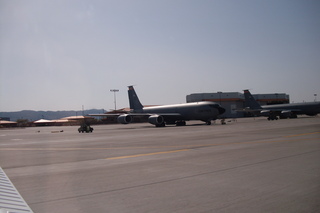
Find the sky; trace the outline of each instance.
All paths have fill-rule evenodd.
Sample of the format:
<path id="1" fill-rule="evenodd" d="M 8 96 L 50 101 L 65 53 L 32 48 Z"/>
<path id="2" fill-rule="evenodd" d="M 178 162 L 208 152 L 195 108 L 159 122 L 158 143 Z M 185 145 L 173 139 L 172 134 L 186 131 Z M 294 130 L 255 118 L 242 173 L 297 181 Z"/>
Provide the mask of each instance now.
<path id="1" fill-rule="evenodd" d="M 315 97 L 320 101 L 320 1 L 314 0 L 165 0 L 44 0 L 0 0 L 0 111 L 39 110 L 76 110 L 97 108 L 107 110 L 114 109 L 114 93 L 109 89 L 120 89 L 116 94 L 117 108 L 128 107 L 127 86 L 134 85 L 141 102 L 146 105 L 186 103 L 186 95 L 194 93 L 227 92 L 240 92 L 244 89 L 250 89 L 253 94 L 262 93 L 289 93 L 291 102 L 314 101 Z"/>

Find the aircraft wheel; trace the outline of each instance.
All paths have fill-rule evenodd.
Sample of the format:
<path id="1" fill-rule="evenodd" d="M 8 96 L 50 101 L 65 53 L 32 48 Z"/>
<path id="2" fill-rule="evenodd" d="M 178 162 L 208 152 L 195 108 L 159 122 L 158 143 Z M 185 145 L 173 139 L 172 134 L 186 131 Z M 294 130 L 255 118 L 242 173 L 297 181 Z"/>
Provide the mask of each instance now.
<path id="1" fill-rule="evenodd" d="M 211 125 L 211 121 L 207 121 L 206 124 L 207 125 Z"/>

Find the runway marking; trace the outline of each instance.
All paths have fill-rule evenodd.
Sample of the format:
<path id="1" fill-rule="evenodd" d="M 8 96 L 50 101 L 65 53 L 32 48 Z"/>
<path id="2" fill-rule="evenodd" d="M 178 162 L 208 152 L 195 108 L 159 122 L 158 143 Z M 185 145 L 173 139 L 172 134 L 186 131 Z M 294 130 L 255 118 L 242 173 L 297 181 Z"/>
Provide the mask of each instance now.
<path id="1" fill-rule="evenodd" d="M 149 156 L 151 155 L 166 154 L 180 152 L 184 151 L 188 151 L 191 149 L 184 149 L 180 150 L 175 150 L 171 151 L 157 152 L 153 153 L 139 154 L 135 155 L 123 156 L 116 157 L 106 158 L 104 158 L 108 160 L 121 159 L 132 158 L 136 157 Z"/>
<path id="2" fill-rule="evenodd" d="M 0 148 L 0 151 L 73 151 L 77 150 L 81 151 L 82 150 L 86 151 L 91 150 L 107 150 L 124 149 L 128 149 L 149 148 L 147 147 L 123 147 L 105 148 L 81 148 L 71 147 L 69 148 Z M 159 148 L 158 146 L 157 148 Z"/>
<path id="3" fill-rule="evenodd" d="M 247 144 L 252 144 L 267 143 L 271 143 L 284 142 L 300 140 L 301 139 L 293 139 L 289 140 L 280 140 L 266 141 L 262 141 L 244 142 L 239 142 L 223 144 L 207 144 L 197 145 L 196 148 L 200 148 L 207 147 L 228 145 Z M 185 151 L 189 151 L 193 149 L 195 149 L 194 145 L 187 145 L 185 146 L 190 147 L 189 149 L 175 150 L 171 151 L 159 152 L 153 153 L 139 154 L 135 155 L 123 156 L 107 158 L 105 158 L 109 160 L 120 159 L 132 158 L 136 157 L 147 156 L 161 154 L 173 153 L 178 152 Z M 316 139 L 320 139 L 320 138 L 312 138 L 308 139 L 303 139 L 305 140 Z M 181 145 L 180 147 L 182 147 Z"/>
<path id="4" fill-rule="evenodd" d="M 195 144 L 175 146 L 153 146 L 147 147 L 149 146 L 133 147 L 115 147 L 103 148 L 105 147 L 97 148 L 78 148 L 74 147 L 64 148 L 0 148 L 0 151 L 74 151 L 78 150 L 80 151 L 99 150 L 103 150 L 132 149 L 148 149 L 171 148 L 186 148 L 184 149 L 176 150 L 151 153 L 132 155 L 115 157 L 111 158 L 104 158 L 107 159 L 120 159 L 137 157 L 154 155 L 172 153 L 184 151 L 189 151 L 193 149 L 208 147 L 218 146 L 233 145 L 249 144 L 270 143 L 285 142 L 301 140 L 301 138 L 297 138 L 293 139 L 293 137 L 303 136 L 308 135 L 320 134 L 320 132 L 314 132 L 310 133 L 305 133 L 294 135 L 283 136 L 283 137 L 287 137 L 289 139 L 278 140 L 262 141 L 240 142 L 227 143 L 205 144 Z M 320 138 L 306 138 L 302 140 L 307 140 L 320 139 Z"/>
<path id="5" fill-rule="evenodd" d="M 314 132 L 310 133 L 305 133 L 293 135 L 283 136 L 286 137 L 295 137 L 309 135 L 315 134 L 319 134 L 320 132 Z"/>
<path id="6" fill-rule="evenodd" d="M 241 144 L 250 144 L 269 143 L 284 142 L 301 140 L 302 139 L 295 139 L 276 140 L 264 141 L 260 141 L 242 142 L 226 143 L 206 144 L 193 144 L 187 145 L 167 146 L 153 146 L 147 147 L 149 146 L 133 147 L 125 147 L 97 148 L 78 148 L 74 147 L 66 148 L 0 148 L 0 151 L 74 151 L 79 150 L 79 151 L 100 150 L 105 150 L 136 149 L 149 149 L 170 148 L 181 148 L 185 147 L 187 151 L 188 150 L 205 147 L 216 146 L 232 145 Z M 306 140 L 320 139 L 320 138 L 306 138 L 302 140 Z"/>

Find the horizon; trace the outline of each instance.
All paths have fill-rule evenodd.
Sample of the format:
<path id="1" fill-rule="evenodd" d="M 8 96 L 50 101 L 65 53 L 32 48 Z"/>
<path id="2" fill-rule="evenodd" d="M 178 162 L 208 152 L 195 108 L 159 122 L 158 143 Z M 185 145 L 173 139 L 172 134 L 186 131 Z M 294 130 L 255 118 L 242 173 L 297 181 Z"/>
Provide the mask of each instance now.
<path id="1" fill-rule="evenodd" d="M 42 112 L 67 112 L 71 111 L 74 112 L 78 112 L 94 110 L 108 112 L 113 111 L 116 109 L 111 109 L 107 110 L 102 108 L 91 108 L 89 109 L 83 109 L 85 110 L 80 109 L 78 110 L 74 109 L 70 109 L 54 110 L 38 110 L 26 109 L 15 111 L 0 111 L 0 113 L 11 113 L 25 111 Z M 316 100 L 314 100 L 312 101 L 293 102 L 291 101 L 288 103 L 283 103 L 286 104 L 293 104 L 310 103 L 320 103 L 320 101 Z M 147 104 L 142 106 L 145 106 L 143 107 L 152 106 L 160 106 L 165 105 L 167 104 L 153 105 L 155 104 L 151 105 Z M 118 106 L 116 110 L 119 110 L 129 108 L 129 106 L 125 107 L 118 108 Z M 267 94 L 273 94 L 271 93 L 264 93 Z M 253 94 L 251 95 L 255 95 L 257 94 Z M 278 94 L 280 94 L 279 92 Z M 187 103 L 186 101 L 185 103 Z"/>

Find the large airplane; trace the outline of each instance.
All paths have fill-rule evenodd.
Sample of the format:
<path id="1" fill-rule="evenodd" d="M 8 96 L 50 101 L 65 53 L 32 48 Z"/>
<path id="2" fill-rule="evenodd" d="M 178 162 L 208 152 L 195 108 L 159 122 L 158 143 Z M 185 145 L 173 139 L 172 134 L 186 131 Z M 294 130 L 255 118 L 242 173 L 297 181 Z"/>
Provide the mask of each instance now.
<path id="1" fill-rule="evenodd" d="M 256 113 L 268 117 L 268 120 L 277 120 L 279 116 L 279 118 L 297 118 L 297 115 L 305 114 L 310 116 L 314 116 L 320 113 L 320 102 L 308 102 L 302 103 L 282 104 L 268 105 L 262 106 L 256 101 L 249 91 L 250 90 L 244 90 L 245 103 L 246 107 L 245 111 Z"/>
<path id="2" fill-rule="evenodd" d="M 33 213 L 32 209 L 30 207 L 23 198 L 11 181 L 2 168 L 0 166 L 0 213 L 11 213 L 16 212 L 16 213 L 20 212 L 29 213 Z"/>
<path id="3" fill-rule="evenodd" d="M 206 101 L 191 103 L 168 105 L 145 107 L 142 105 L 135 91 L 133 86 L 128 86 L 128 94 L 130 107 L 131 111 L 127 114 L 94 114 L 91 116 L 118 116 L 117 120 L 119 123 L 126 124 L 133 122 L 133 117 L 138 116 L 144 116 L 148 118 L 148 122 L 158 127 L 164 127 L 165 125 L 174 124 L 178 126 L 182 126 L 186 125 L 186 121 L 193 120 L 199 120 L 204 121 L 207 125 L 211 125 L 211 121 L 217 119 L 219 115 L 223 114 L 226 110 L 220 106 L 220 105 L 214 102 Z"/>

